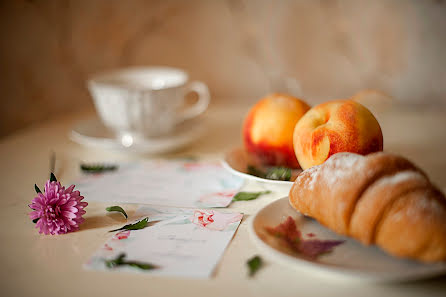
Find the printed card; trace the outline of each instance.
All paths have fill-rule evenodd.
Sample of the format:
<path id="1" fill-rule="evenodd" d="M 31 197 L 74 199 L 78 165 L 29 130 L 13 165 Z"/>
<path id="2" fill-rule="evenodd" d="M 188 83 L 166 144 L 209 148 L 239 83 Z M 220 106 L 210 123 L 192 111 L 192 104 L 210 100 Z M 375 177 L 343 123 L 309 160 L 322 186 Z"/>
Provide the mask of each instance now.
<path id="1" fill-rule="evenodd" d="M 107 203 L 113 202 L 146 204 L 179 207 L 203 208 L 214 207 L 225 207 L 229 205 L 233 197 L 243 185 L 243 179 L 233 175 L 223 168 L 219 163 L 158 160 L 120 165 L 118 170 L 110 173 L 95 175 L 87 175 L 76 183 L 76 189 L 80 191 L 87 201 L 97 201 Z"/>
<path id="2" fill-rule="evenodd" d="M 212 273 L 239 225 L 243 216 L 241 213 L 226 212 L 206 209 L 189 209 L 147 206 L 141 206 L 136 213 L 139 218 L 149 217 L 149 226 L 140 230 L 126 230 L 115 233 L 95 254 L 85 266 L 88 269 L 142 273 L 146 273 L 154 275 L 194 278 L 210 278 Z"/>

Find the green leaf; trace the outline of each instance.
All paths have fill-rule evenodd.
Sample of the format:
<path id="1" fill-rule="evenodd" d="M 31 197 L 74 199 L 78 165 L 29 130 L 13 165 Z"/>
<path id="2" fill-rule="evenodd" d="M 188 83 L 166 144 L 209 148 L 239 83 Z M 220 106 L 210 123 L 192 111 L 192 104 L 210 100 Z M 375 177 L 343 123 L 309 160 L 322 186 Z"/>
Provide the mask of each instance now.
<path id="1" fill-rule="evenodd" d="M 144 270 L 149 270 L 159 268 L 153 264 L 134 261 L 126 261 L 125 258 L 126 257 L 125 253 L 121 253 L 114 259 L 105 261 L 105 265 L 109 268 L 114 268 L 120 266 L 125 266 L 125 265 L 137 268 Z"/>
<path id="2" fill-rule="evenodd" d="M 125 263 L 125 264 L 130 266 L 145 270 L 149 270 L 157 268 L 158 267 L 154 265 L 149 263 L 145 263 L 133 261 L 129 261 Z"/>
<path id="3" fill-rule="evenodd" d="M 263 261 L 261 257 L 257 255 L 248 260 L 246 264 L 247 264 L 249 271 L 249 276 L 252 277 L 253 277 L 258 270 L 263 266 Z"/>
<path id="4" fill-rule="evenodd" d="M 125 255 L 124 253 L 120 253 L 115 259 L 110 260 L 106 260 L 105 263 L 108 268 L 112 268 L 116 267 L 120 265 L 122 265 L 123 261 L 125 257 Z"/>
<path id="5" fill-rule="evenodd" d="M 292 173 L 290 168 L 282 167 L 272 167 L 267 171 L 266 176 L 267 179 L 276 180 L 286 181 L 290 181 Z"/>
<path id="6" fill-rule="evenodd" d="M 100 173 L 108 171 L 113 171 L 119 168 L 118 167 L 117 165 L 93 164 L 82 164 L 81 163 L 80 168 L 84 173 Z"/>
<path id="7" fill-rule="evenodd" d="M 271 191 L 262 191 L 260 192 L 239 192 L 233 197 L 232 201 L 244 201 L 253 200 L 259 197 L 260 195 L 267 194 L 271 193 Z"/>
<path id="8" fill-rule="evenodd" d="M 111 206 L 106 208 L 106 211 L 111 212 L 115 211 L 118 212 L 122 213 L 127 220 L 128 216 L 123 208 L 119 206 Z"/>
<path id="9" fill-rule="evenodd" d="M 148 226 L 148 222 L 149 218 L 147 217 L 133 224 L 128 224 L 120 228 L 114 230 L 108 231 L 111 232 L 112 232 L 124 230 L 137 230 L 142 229 Z"/>
<path id="10" fill-rule="evenodd" d="M 40 193 L 42 193 L 38 186 L 35 184 L 34 187 L 37 194 Z"/>
<path id="11" fill-rule="evenodd" d="M 263 178 L 266 178 L 266 174 L 262 171 L 254 166 L 250 165 L 248 165 L 247 168 L 247 172 L 248 174 Z"/>
<path id="12" fill-rule="evenodd" d="M 53 172 L 51 172 L 50 177 L 50 182 L 56 181 L 54 182 L 58 181 L 57 180 Z"/>
<path id="13" fill-rule="evenodd" d="M 247 165 L 247 173 L 258 177 L 263 178 L 274 180 L 290 181 L 292 175 L 292 171 L 290 168 L 284 167 L 273 167 L 269 168 L 265 173 L 264 171 L 251 165 Z"/>
<path id="14" fill-rule="evenodd" d="M 37 219 L 32 220 L 33 223 L 37 223 L 40 218 L 35 218 Z"/>

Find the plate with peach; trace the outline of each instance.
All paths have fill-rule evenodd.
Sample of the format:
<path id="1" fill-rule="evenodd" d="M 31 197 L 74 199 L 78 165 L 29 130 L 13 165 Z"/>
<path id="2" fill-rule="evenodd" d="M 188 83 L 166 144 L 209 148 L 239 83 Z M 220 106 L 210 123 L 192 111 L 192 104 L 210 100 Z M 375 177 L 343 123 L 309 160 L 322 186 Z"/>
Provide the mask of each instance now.
<path id="1" fill-rule="evenodd" d="M 262 182 L 271 187 L 279 187 L 282 189 L 289 189 L 297 175 L 301 172 L 294 150 L 293 141 L 293 134 L 295 126 L 299 120 L 311 107 L 301 99 L 286 94 L 274 93 L 263 98 L 256 103 L 249 111 L 243 123 L 242 131 L 243 147 L 234 149 L 226 154 L 224 161 L 224 166 L 237 175 L 250 179 Z"/>
<path id="2" fill-rule="evenodd" d="M 364 106 L 351 98 L 330 101 L 311 107 L 303 100 L 286 94 L 274 93 L 259 100 L 249 111 L 243 123 L 242 134 L 243 146 L 229 151 L 225 156 L 223 163 L 225 167 L 233 173 L 245 178 L 262 182 L 268 186 L 288 190 L 299 173 L 313 166 L 321 164 L 331 156 L 340 152 L 349 152 L 364 155 L 383 150 L 383 137 L 380 125 L 372 113 Z"/>
<path id="3" fill-rule="evenodd" d="M 227 152 L 222 162 L 224 168 L 236 175 L 246 179 L 262 183 L 267 189 L 288 192 L 297 176 L 302 170 L 300 169 L 292 169 L 284 167 L 267 166 L 255 163 L 243 147 L 239 147 Z"/>

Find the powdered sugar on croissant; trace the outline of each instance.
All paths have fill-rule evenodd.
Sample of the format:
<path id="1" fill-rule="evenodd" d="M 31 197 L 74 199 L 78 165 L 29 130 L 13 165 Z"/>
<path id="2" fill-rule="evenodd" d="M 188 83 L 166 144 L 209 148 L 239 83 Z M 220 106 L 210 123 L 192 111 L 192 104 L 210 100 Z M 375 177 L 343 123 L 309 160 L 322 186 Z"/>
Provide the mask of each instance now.
<path id="1" fill-rule="evenodd" d="M 337 233 L 353 237 L 365 244 L 376 244 L 393 255 L 427 261 L 439 261 L 446 260 L 446 199 L 442 193 L 431 184 L 425 173 L 405 158 L 389 153 L 380 152 L 364 156 L 351 153 L 338 153 L 329 158 L 326 162 L 303 171 L 297 178 L 290 192 L 290 204 L 297 210 L 306 215 L 314 218 Z"/>

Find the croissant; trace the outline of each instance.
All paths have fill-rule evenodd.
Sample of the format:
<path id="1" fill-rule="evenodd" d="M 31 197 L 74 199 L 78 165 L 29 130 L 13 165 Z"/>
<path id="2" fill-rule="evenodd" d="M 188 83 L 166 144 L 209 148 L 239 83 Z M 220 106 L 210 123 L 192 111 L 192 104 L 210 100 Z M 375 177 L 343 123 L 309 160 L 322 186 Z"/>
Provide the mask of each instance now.
<path id="1" fill-rule="evenodd" d="M 309 168 L 299 175 L 290 190 L 289 201 L 292 207 L 303 214 L 314 218 L 327 227 L 340 234 L 352 237 L 367 245 L 375 244 L 394 256 L 413 259 L 425 262 L 446 261 L 446 199 L 443 193 L 432 185 L 425 173 L 408 160 L 400 156 L 382 152 L 378 152 L 366 156 L 350 153 L 339 153 L 332 156 L 323 164 Z"/>

